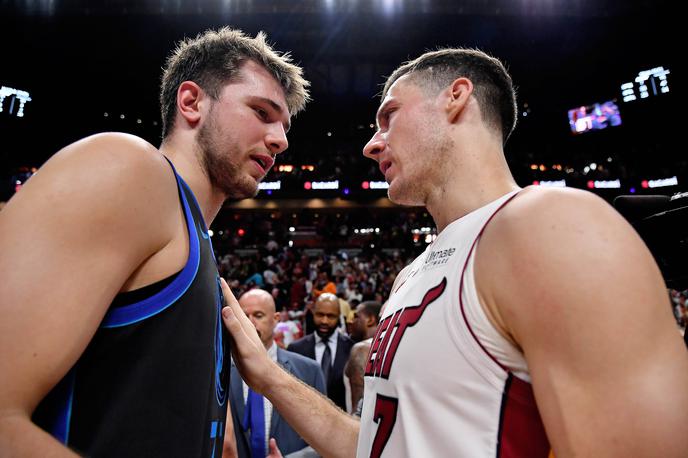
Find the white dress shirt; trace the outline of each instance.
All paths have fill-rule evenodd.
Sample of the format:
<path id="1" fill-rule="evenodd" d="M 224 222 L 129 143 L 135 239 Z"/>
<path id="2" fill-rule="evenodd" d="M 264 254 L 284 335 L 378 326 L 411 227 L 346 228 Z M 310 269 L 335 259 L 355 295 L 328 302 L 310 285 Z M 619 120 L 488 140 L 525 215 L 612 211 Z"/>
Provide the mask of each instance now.
<path id="1" fill-rule="evenodd" d="M 320 366 L 324 352 L 326 343 L 317 333 L 314 333 L 315 339 L 315 356 L 317 361 Z M 337 337 L 338 329 L 333 334 L 328 337 L 327 344 L 330 348 L 331 356 L 331 360 L 332 364 L 334 363 L 336 354 L 337 346 Z"/>

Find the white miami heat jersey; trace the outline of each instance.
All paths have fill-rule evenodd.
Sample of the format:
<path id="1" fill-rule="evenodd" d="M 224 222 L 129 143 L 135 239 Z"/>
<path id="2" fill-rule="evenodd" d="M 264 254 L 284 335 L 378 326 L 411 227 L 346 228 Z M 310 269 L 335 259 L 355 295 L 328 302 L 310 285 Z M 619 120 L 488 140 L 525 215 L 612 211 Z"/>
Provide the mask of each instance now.
<path id="1" fill-rule="evenodd" d="M 493 215 L 515 195 L 515 191 L 449 224 L 431 245 L 403 273 L 389 299 L 373 341 L 365 370 L 365 390 L 357 457 L 460 457 L 471 458 L 494 457 L 547 457 L 550 450 L 530 385 L 519 370 L 520 379 L 479 342 L 467 313 L 480 309 L 473 279 L 472 254 L 482 231 Z M 498 334 L 485 318 L 494 334 Z"/>

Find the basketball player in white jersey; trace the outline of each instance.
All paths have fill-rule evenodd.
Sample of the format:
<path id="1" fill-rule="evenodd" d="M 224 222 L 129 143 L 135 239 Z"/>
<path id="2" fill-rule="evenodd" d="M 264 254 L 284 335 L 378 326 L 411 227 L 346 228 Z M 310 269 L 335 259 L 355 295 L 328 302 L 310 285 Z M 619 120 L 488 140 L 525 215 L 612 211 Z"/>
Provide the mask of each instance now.
<path id="1" fill-rule="evenodd" d="M 688 437 L 683 430 L 688 421 L 688 355 L 670 313 L 665 285 L 650 253 L 636 233 L 607 203 L 589 192 L 569 189 L 518 188 L 508 169 L 502 149 L 516 122 L 516 101 L 511 79 L 501 62 L 477 50 L 449 49 L 426 53 L 396 70 L 387 81 L 377 115 L 378 129 L 364 149 L 364 155 L 378 162 L 389 185 L 389 199 L 404 205 L 424 205 L 433 216 L 439 235 L 426 251 L 398 275 L 372 346 L 366 369 L 364 403 L 360 424 L 287 375 L 265 357 L 255 333 L 226 288 L 225 321 L 235 340 L 235 359 L 254 388 L 266 395 L 289 422 L 315 449 L 325 456 L 392 457 L 507 457 L 586 456 L 680 457 L 688 450 Z"/>

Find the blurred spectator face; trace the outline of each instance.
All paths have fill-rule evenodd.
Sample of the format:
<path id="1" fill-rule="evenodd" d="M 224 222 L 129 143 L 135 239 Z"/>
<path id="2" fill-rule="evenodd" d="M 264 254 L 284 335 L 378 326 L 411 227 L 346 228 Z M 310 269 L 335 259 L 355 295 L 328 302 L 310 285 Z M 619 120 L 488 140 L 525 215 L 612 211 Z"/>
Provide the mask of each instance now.
<path id="1" fill-rule="evenodd" d="M 354 311 L 354 318 L 350 330 L 351 338 L 356 342 L 364 340 L 366 336 L 368 324 L 368 316 L 360 304 Z"/>
<path id="2" fill-rule="evenodd" d="M 336 296 L 326 293 L 318 297 L 315 303 L 314 310 L 314 320 L 316 331 L 321 338 L 327 338 L 332 335 L 339 324 L 340 310 L 339 302 Z"/>
<path id="3" fill-rule="evenodd" d="M 284 309 L 280 312 L 279 317 L 280 321 L 283 322 L 289 321 L 290 318 L 287 310 Z"/>
<path id="4" fill-rule="evenodd" d="M 275 310 L 275 304 L 273 298 L 268 292 L 258 289 L 254 289 L 241 296 L 239 303 L 242 309 L 255 327 L 262 342 L 267 350 L 273 343 L 273 331 L 275 324 L 279 317 Z"/>

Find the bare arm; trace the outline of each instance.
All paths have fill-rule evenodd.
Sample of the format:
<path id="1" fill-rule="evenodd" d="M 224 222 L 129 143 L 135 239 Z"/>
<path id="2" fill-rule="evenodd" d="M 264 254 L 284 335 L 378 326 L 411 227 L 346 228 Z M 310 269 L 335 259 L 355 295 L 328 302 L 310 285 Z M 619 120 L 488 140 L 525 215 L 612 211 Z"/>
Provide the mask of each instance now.
<path id="1" fill-rule="evenodd" d="M 314 389 L 289 374 L 269 358 L 253 326 L 241 309 L 226 283 L 221 280 L 225 300 L 228 306 L 223 309 L 223 317 L 226 325 L 233 338 L 232 353 L 242 378 L 255 390 L 266 396 L 294 430 L 320 454 L 327 457 L 355 457 L 359 427 L 359 422 L 335 406 L 330 400 Z"/>
<path id="2" fill-rule="evenodd" d="M 688 378 L 688 355 L 678 335 L 668 307 L 666 288 L 651 255 L 635 232 L 609 205 L 591 194 L 577 191 L 532 192 L 528 190 L 503 209 L 488 228 L 479 246 L 476 261 L 476 277 L 483 302 L 493 314 L 493 319 L 509 338 L 522 348 L 530 369 L 536 400 L 556 457 L 589 456 L 680 457 L 688 451 L 688 438 L 683 430 L 688 418 Z"/>
<path id="3" fill-rule="evenodd" d="M 370 349 L 370 341 L 357 342 L 353 347 L 344 370 L 349 380 L 351 387 L 351 395 L 352 409 L 355 411 L 359 401 L 363 397 L 364 387 L 364 371 L 367 360 L 368 353 Z"/>
<path id="4" fill-rule="evenodd" d="M 156 186 L 156 176 L 147 173 L 158 166 L 150 162 L 152 155 L 142 155 L 143 141 L 124 136 L 104 135 L 84 140 L 66 148 L 45 164 L 10 201 L 0 214 L 0 315 L 0 449 L 11 456 L 69 456 L 73 454 L 52 437 L 31 423 L 31 415 L 38 403 L 75 363 L 94 334 L 112 299 L 135 269 L 157 249 L 160 237 L 158 213 L 166 209 L 145 209 L 167 188 L 151 189 L 145 202 L 133 192 L 150 178 L 149 186 Z M 140 216 L 152 211 L 154 222 Z"/>

